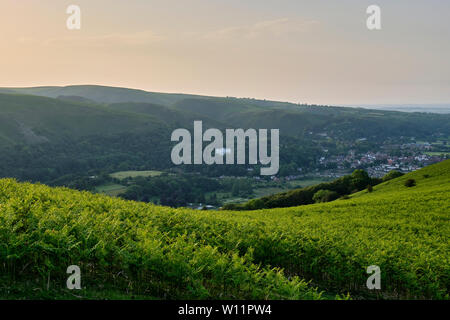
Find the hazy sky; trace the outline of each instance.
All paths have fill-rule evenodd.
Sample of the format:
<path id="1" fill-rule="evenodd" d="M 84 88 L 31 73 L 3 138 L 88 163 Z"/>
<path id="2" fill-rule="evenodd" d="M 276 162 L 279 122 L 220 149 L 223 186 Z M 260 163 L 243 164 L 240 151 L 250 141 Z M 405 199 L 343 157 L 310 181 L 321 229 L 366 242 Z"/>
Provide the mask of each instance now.
<path id="1" fill-rule="evenodd" d="M 223 96 L 252 97 L 297 102 L 332 104 L 423 103 L 450 103 L 450 0 L 327 0 L 154 0 L 0 0 L 0 87 L 84 84 L 97 84 L 130 87 L 153 91 L 190 93 Z M 366 26 L 366 8 L 373 3 L 382 8 L 382 31 L 369 31 Z M 80 5 L 82 15 L 81 30 L 68 30 L 66 8 L 72 4 Z"/>

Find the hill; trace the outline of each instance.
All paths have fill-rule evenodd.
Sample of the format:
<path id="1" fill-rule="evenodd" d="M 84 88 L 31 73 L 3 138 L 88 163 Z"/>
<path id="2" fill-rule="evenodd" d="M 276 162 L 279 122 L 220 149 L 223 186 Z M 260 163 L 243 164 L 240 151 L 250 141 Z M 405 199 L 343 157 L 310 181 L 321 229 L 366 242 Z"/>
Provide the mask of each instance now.
<path id="1" fill-rule="evenodd" d="M 296 175 L 298 168 L 313 170 L 318 168 L 317 160 L 322 156 L 338 155 L 354 150 L 361 152 L 380 150 L 382 145 L 406 143 L 418 140 L 445 139 L 450 136 L 450 115 L 409 113 L 336 107 L 297 105 L 288 103 L 250 99 L 224 98 L 148 92 L 132 89 L 97 86 L 70 86 L 64 87 L 10 88 L 0 89 L 0 177 L 12 177 L 23 180 L 53 184 L 61 178 L 70 175 L 87 177 L 119 171 L 172 169 L 173 165 L 170 160 L 171 132 L 177 128 L 192 129 L 194 120 L 202 120 L 205 130 L 212 127 L 223 130 L 227 128 L 280 128 L 280 176 Z M 245 175 L 250 168 L 223 166 L 189 166 L 181 170 L 200 172 L 210 176 L 233 175 Z"/>
<path id="2" fill-rule="evenodd" d="M 197 115 L 197 119 L 212 119 L 226 126 L 249 128 L 279 128 L 282 134 L 299 137 L 304 135 L 308 132 L 320 133 L 327 132 L 330 137 L 356 139 L 362 137 L 379 139 L 396 136 L 428 137 L 437 132 L 446 135 L 450 135 L 450 129 L 447 124 L 450 120 L 450 114 L 440 114 L 412 113 L 354 108 L 300 105 L 291 103 L 231 97 L 223 98 L 184 94 L 159 93 L 133 89 L 90 85 L 78 85 L 78 86 L 22 88 L 0 88 L 0 93 L 17 93 L 55 98 L 61 98 L 68 97 L 74 100 L 86 99 L 103 105 L 118 104 L 127 109 L 126 104 L 131 103 L 131 108 L 136 108 L 136 103 L 164 106 Z"/>
<path id="3" fill-rule="evenodd" d="M 2 124 L 0 128 L 4 143 L 8 142 L 16 144 L 23 143 L 33 144 L 40 141 L 39 136 L 42 141 L 55 142 L 97 134 L 106 136 L 131 131 L 143 132 L 147 127 L 151 126 L 156 130 L 162 129 L 166 125 L 154 117 L 149 116 L 145 117 L 119 111 L 114 111 L 103 106 L 80 103 L 27 95 L 14 95 L 0 94 L 0 120 Z"/>
<path id="4" fill-rule="evenodd" d="M 170 105 L 185 98 L 191 97 L 191 95 L 158 93 L 126 88 L 111 87 L 92 85 L 74 85 L 76 86 L 54 87 L 56 86 L 45 87 L 23 88 L 0 88 L 0 92 L 7 93 L 16 93 L 54 98 L 61 96 L 75 96 L 82 97 L 103 104 L 121 103 L 125 102 L 146 103 Z"/>
<path id="5" fill-rule="evenodd" d="M 120 169 L 126 161 L 133 162 L 138 166 L 147 165 L 156 167 L 167 167 L 170 162 L 170 133 L 172 129 L 169 124 L 149 114 L 145 115 L 108 108 L 104 106 L 65 101 L 57 99 L 27 95 L 7 94 L 0 94 L 0 177 L 15 177 L 20 179 L 46 182 L 69 173 L 85 173 L 94 168 L 108 170 L 108 167 Z"/>
<path id="6" fill-rule="evenodd" d="M 0 254 L 0 269 L 3 277 L 0 296 L 11 297 L 11 292 L 20 297 L 37 298 L 56 293 L 69 299 L 70 294 L 60 286 L 65 283 L 67 266 L 75 264 L 81 267 L 84 290 L 76 294 L 85 298 L 96 297 L 97 292 L 106 292 L 106 296 L 128 298 L 132 295 L 155 298 L 272 299 L 313 299 L 334 297 L 336 293 L 350 293 L 353 298 L 421 298 L 448 299 L 450 286 L 449 241 L 450 226 L 449 221 L 450 161 L 446 161 L 377 185 L 371 194 L 363 191 L 346 200 L 297 207 L 243 212 L 223 211 L 219 212 L 173 209 L 70 190 L 16 182 L 10 179 L 0 180 Z M 372 292 L 366 288 L 367 268 L 372 264 L 381 268 L 381 291 Z M 414 187 L 405 187 L 406 179 L 415 179 Z M 323 294 L 314 290 L 316 285 Z"/>
<path id="7" fill-rule="evenodd" d="M 216 99 L 215 97 L 187 94 L 150 92 L 141 90 L 117 87 L 111 87 L 95 85 L 72 85 L 63 87 L 57 86 L 36 87 L 22 88 L 0 88 L 0 93 L 17 93 L 29 95 L 34 95 L 55 98 L 62 96 L 83 97 L 98 103 L 105 104 L 124 103 L 124 102 L 157 104 L 171 106 L 185 99 Z M 242 99 L 234 98 L 226 98 L 233 101 L 237 101 L 255 104 L 261 107 L 278 108 L 292 108 L 296 106 L 295 104 L 283 102 L 243 98 Z"/>

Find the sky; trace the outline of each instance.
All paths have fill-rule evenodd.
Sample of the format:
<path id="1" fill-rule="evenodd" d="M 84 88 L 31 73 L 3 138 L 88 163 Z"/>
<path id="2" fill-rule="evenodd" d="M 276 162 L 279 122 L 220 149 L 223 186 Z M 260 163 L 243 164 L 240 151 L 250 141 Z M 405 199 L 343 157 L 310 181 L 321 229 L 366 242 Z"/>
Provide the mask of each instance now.
<path id="1" fill-rule="evenodd" d="M 450 1 L 446 0 L 306 0 L 69 0 L 0 0 L 0 87 L 22 87 L 56 85 L 95 84 L 134 88 L 158 92 L 190 93 L 217 96 L 247 97 L 303 103 L 332 105 L 450 103 Z M 81 7 L 81 30 L 70 30 L 66 27 L 67 7 L 72 4 Z M 366 8 L 374 3 L 381 8 L 381 30 L 368 30 Z"/>

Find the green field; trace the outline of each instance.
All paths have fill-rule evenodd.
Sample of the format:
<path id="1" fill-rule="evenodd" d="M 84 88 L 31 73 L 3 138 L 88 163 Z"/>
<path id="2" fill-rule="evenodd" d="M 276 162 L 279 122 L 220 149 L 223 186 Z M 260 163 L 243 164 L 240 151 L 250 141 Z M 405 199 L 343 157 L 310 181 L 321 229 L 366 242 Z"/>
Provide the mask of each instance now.
<path id="1" fill-rule="evenodd" d="M 288 182 L 289 187 L 293 188 L 308 187 L 308 186 L 320 184 L 320 183 L 329 181 L 332 179 L 322 178 L 310 178 L 312 179 L 298 180 L 293 180 Z"/>
<path id="2" fill-rule="evenodd" d="M 160 171 L 148 170 L 146 171 L 126 171 L 116 172 L 109 175 L 113 178 L 115 178 L 121 180 L 126 178 L 145 177 L 152 177 L 161 175 L 163 173 Z"/>
<path id="3" fill-rule="evenodd" d="M 0 298 L 7 298 L 12 290 L 15 297 L 32 298 L 50 298 L 48 292 L 59 292 L 59 296 L 71 298 L 64 289 L 67 265 L 76 264 L 82 269 L 84 291 L 79 293 L 82 298 L 91 298 L 107 287 L 109 298 L 127 298 L 131 296 L 165 299 L 318 299 L 340 297 L 350 294 L 351 298 L 418 299 L 449 299 L 450 275 L 450 161 L 446 161 L 375 186 L 372 192 L 362 191 L 345 200 L 288 208 L 240 212 L 226 211 L 199 211 L 187 209 L 176 209 L 117 199 L 91 193 L 17 182 L 11 179 L 0 179 L 0 271 L 4 278 L 0 287 Z M 372 264 L 381 268 L 381 290 L 374 292 L 366 288 L 367 268 Z M 416 187 L 405 187 L 406 179 L 415 179 Z"/>
<path id="4" fill-rule="evenodd" d="M 277 187 L 268 187 L 264 188 L 258 188 L 254 189 L 254 197 L 258 198 L 263 196 L 275 194 L 281 192 L 286 191 L 286 189 L 285 188 Z"/>
<path id="5" fill-rule="evenodd" d="M 105 194 L 109 196 L 115 197 L 122 193 L 126 191 L 127 187 L 122 185 L 116 184 L 106 184 L 96 188 L 96 192 Z"/>

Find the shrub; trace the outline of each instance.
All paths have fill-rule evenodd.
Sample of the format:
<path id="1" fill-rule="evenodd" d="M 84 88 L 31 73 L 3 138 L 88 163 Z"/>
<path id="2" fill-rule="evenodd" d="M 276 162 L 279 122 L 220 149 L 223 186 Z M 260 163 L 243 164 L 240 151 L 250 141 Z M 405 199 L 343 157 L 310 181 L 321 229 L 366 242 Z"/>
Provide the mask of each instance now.
<path id="1" fill-rule="evenodd" d="M 231 210 L 236 211 L 243 210 L 242 205 L 236 204 L 224 204 L 226 205 L 222 206 L 220 210 Z"/>
<path id="2" fill-rule="evenodd" d="M 382 178 L 383 182 L 384 182 L 400 177 L 404 175 L 404 174 L 398 171 L 392 170 Z"/>
<path id="3" fill-rule="evenodd" d="M 254 210 L 263 209 L 265 206 L 265 204 L 263 200 L 261 199 L 252 199 L 246 204 L 246 208 L 250 210 Z"/>
<path id="4" fill-rule="evenodd" d="M 371 179 L 371 183 L 369 183 L 373 186 L 375 186 L 383 182 L 383 179 L 382 178 L 372 177 Z"/>
<path id="5" fill-rule="evenodd" d="M 367 191 L 370 193 L 373 192 L 373 188 L 372 185 L 368 185 L 367 187 Z"/>
<path id="6" fill-rule="evenodd" d="M 409 179 L 405 181 L 404 185 L 407 187 L 411 187 L 416 186 L 416 181 L 413 179 Z"/>
<path id="7" fill-rule="evenodd" d="M 323 189 L 316 192 L 313 197 L 314 202 L 318 203 L 323 202 L 329 202 L 335 200 L 339 197 L 338 193 L 330 190 L 327 190 Z"/>
<path id="8" fill-rule="evenodd" d="M 363 170 L 359 169 L 354 171 L 351 175 L 351 181 L 352 187 L 358 190 L 363 190 L 365 186 L 366 186 L 371 183 L 371 179 L 368 174 L 368 173 Z"/>

